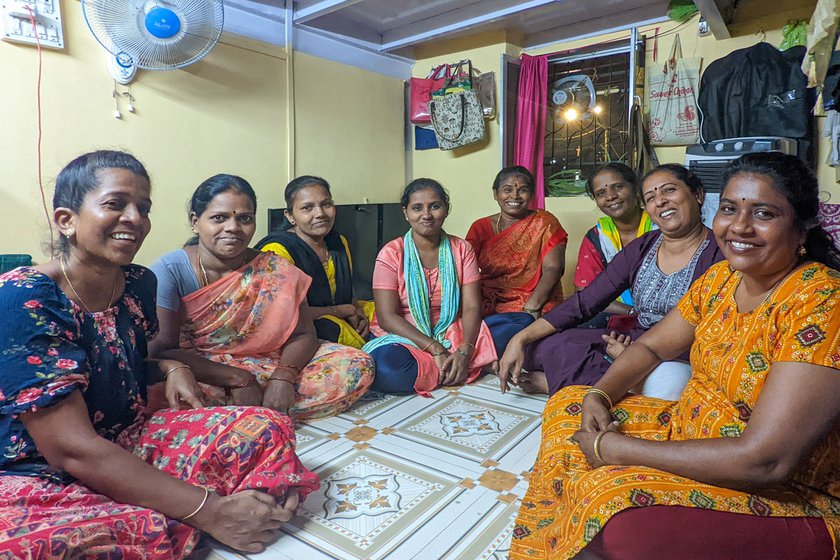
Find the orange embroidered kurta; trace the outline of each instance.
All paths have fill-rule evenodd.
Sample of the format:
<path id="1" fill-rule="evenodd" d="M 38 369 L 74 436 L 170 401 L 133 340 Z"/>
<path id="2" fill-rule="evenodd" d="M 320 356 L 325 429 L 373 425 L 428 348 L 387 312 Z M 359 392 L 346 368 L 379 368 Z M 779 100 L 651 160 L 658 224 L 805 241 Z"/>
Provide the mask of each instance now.
<path id="1" fill-rule="evenodd" d="M 840 369 L 840 273 L 819 264 L 809 263 L 798 268 L 778 288 L 772 297 L 749 313 L 739 313 L 733 297 L 741 277 L 725 261 L 715 265 L 691 287 L 676 308 L 696 329 L 691 352 L 692 376 L 680 400 L 675 402 L 640 396 L 627 397 L 615 406 L 614 413 L 625 434 L 652 440 L 678 440 L 740 436 L 750 418 L 771 367 L 774 362 L 800 362 Z M 576 444 L 568 440 L 580 426 L 581 403 L 587 387 L 575 386 L 561 390 L 546 403 L 541 448 L 516 523 L 510 558 L 514 560 L 571 558 L 590 542 L 612 516 L 628 508 L 661 505 L 696 507 L 744 514 L 784 517 L 822 517 L 836 545 L 840 533 L 840 428 L 835 428 L 802 465 L 789 483 L 759 495 L 708 485 L 649 467 L 608 466 L 591 469 Z"/>

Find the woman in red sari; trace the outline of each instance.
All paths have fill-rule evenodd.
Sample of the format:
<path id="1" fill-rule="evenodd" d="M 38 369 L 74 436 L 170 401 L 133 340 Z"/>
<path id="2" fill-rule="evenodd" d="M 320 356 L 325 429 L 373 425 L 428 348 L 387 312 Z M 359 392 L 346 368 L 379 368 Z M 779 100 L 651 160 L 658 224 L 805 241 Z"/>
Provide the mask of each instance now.
<path id="1" fill-rule="evenodd" d="M 564 300 L 560 280 L 563 274 L 567 233 L 551 213 L 529 207 L 536 191 L 533 174 L 521 165 L 503 168 L 497 175 L 491 188 L 501 212 L 480 219 L 473 223 L 465 237 L 475 248 L 481 273 L 482 315 L 492 334 L 497 351 L 501 356 L 511 337 Z"/>

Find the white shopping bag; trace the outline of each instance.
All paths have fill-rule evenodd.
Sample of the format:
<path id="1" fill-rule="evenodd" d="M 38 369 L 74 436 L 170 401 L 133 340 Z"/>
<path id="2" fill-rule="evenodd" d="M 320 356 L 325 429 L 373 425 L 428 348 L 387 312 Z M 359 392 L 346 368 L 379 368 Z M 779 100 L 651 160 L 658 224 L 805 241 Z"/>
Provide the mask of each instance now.
<path id="1" fill-rule="evenodd" d="M 648 96 L 649 122 L 648 129 L 651 143 L 655 145 L 686 145 L 695 144 L 700 141 L 700 124 L 697 103 L 699 79 L 700 58 L 682 58 L 682 54 L 679 35 L 676 34 L 670 56 L 665 62 L 661 71 L 649 72 Z"/>

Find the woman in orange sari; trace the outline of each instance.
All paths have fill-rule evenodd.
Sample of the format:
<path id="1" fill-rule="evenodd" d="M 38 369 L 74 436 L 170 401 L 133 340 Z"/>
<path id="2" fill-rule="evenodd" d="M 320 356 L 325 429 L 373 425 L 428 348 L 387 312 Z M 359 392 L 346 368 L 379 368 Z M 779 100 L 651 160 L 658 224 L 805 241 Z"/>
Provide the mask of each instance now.
<path id="1" fill-rule="evenodd" d="M 150 346 L 154 355 L 179 360 L 191 366 L 209 401 L 219 404 L 261 405 L 305 419 L 334 415 L 348 408 L 364 393 L 373 380 L 373 360 L 358 349 L 318 340 L 306 300 L 311 278 L 276 254 L 257 251 L 248 247 L 255 231 L 256 196 L 245 179 L 230 175 L 216 175 L 201 184 L 192 197 L 190 217 L 196 238 L 185 247 L 161 257 L 152 267 L 158 278 L 158 313 L 161 334 Z"/>
<path id="2" fill-rule="evenodd" d="M 840 254 L 818 222 L 818 187 L 816 178 L 798 157 L 774 153 L 744 155 L 723 174 L 726 180 L 713 226 L 714 234 L 727 260 L 711 266 L 667 315 L 628 347 L 594 387 L 568 386 L 551 397 L 545 409 L 540 451 L 516 523 L 510 556 L 511 560 L 590 558 L 636 560 L 656 558 L 761 560 L 768 558 L 827 560 L 836 558 L 840 534 L 840 276 Z M 678 401 L 627 394 L 629 389 L 663 360 L 672 359 L 690 346 L 693 375 Z"/>
<path id="3" fill-rule="evenodd" d="M 563 274 L 567 234 L 552 213 L 528 207 L 535 194 L 534 178 L 529 170 L 521 166 L 503 168 L 495 178 L 492 188 L 494 197 L 500 208 L 500 213 L 478 219 L 469 229 L 466 238 L 474 247 L 481 273 L 482 316 L 490 330 L 498 353 L 502 355 L 510 339 L 519 331 L 564 300 L 560 280 Z"/>

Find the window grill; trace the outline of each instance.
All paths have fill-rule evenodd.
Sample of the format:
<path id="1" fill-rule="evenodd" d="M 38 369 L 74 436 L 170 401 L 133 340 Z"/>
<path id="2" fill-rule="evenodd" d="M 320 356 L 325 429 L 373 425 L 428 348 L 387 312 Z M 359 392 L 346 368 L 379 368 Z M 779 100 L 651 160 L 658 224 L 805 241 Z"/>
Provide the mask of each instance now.
<path id="1" fill-rule="evenodd" d="M 544 170 L 546 179 L 546 196 L 570 196 L 584 194 L 585 180 L 598 164 L 609 161 L 627 161 L 629 148 L 628 119 L 630 68 L 630 52 L 625 52 L 549 62 L 549 70 Z M 593 101 L 587 82 L 588 78 L 596 94 Z M 557 84 L 563 93 L 558 94 Z"/>

